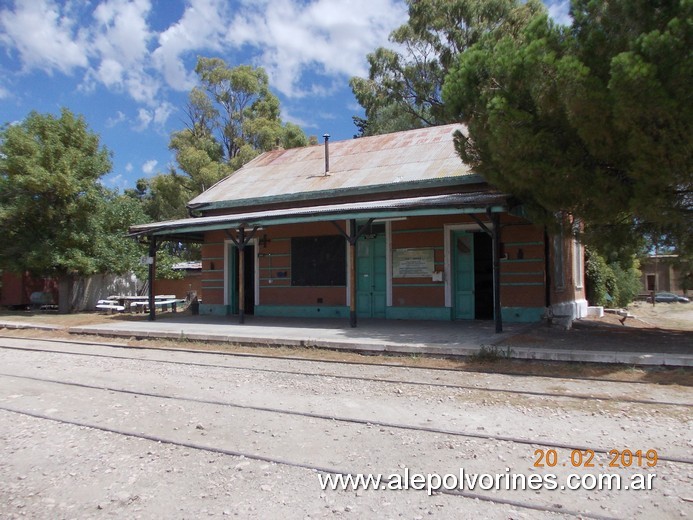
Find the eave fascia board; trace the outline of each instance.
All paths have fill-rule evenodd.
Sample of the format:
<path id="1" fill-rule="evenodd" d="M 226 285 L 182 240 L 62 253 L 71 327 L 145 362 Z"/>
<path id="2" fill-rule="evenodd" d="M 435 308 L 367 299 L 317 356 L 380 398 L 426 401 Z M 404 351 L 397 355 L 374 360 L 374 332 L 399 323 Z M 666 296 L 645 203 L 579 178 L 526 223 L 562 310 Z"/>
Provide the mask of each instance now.
<path id="1" fill-rule="evenodd" d="M 315 215 L 295 216 L 285 216 L 274 218 L 260 218 L 253 220 L 236 220 L 222 221 L 213 223 L 171 228 L 156 229 L 139 233 L 140 235 L 167 236 L 176 234 L 197 233 L 208 231 L 224 230 L 241 225 L 248 226 L 262 226 L 296 224 L 350 219 L 389 218 L 420 216 L 429 216 L 459 214 L 482 213 L 489 211 L 493 213 L 501 213 L 507 211 L 506 206 L 495 205 L 486 207 L 465 207 L 402 209 L 367 210 L 355 212 L 347 212 L 325 213 Z"/>

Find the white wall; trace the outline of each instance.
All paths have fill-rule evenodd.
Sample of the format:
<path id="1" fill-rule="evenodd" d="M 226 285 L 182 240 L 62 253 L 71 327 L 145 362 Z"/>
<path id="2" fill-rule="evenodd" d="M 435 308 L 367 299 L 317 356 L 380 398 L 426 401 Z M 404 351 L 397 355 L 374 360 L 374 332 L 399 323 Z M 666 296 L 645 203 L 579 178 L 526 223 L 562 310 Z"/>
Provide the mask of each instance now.
<path id="1" fill-rule="evenodd" d="M 112 295 L 137 295 L 139 290 L 146 281 L 139 281 L 133 273 L 129 275 L 94 275 L 90 277 L 77 279 L 73 284 L 71 298 L 71 308 L 76 311 L 95 310 L 97 301 L 101 299 L 106 299 Z"/>

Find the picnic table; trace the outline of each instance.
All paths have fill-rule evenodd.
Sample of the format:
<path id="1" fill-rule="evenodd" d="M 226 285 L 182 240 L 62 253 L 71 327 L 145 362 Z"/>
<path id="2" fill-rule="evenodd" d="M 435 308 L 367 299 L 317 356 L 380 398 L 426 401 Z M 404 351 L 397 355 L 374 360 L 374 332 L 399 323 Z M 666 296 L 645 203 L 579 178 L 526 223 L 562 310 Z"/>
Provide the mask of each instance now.
<path id="1" fill-rule="evenodd" d="M 176 299 L 174 296 L 173 298 L 163 299 L 155 299 L 154 303 L 155 307 L 161 307 L 165 312 L 170 304 L 173 312 L 177 312 L 177 304 L 183 304 L 187 301 L 184 299 Z M 139 313 L 140 306 L 143 312 L 147 312 L 149 305 L 149 300 L 145 301 L 136 301 L 132 303 L 136 308 Z"/>
<path id="2" fill-rule="evenodd" d="M 116 301 L 118 305 L 123 306 L 126 311 L 131 311 L 134 304 L 136 311 L 148 304 L 149 300 L 149 296 L 126 296 L 118 295 L 116 296 L 110 296 L 107 300 Z M 155 301 L 172 300 L 176 300 L 176 295 L 155 295 Z"/>

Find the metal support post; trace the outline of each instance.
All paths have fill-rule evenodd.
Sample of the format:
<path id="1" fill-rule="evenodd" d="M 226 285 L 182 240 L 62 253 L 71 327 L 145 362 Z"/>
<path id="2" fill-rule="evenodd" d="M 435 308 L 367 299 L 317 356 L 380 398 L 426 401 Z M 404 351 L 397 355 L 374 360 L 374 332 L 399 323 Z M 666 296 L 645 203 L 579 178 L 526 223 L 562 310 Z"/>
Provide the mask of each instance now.
<path id="1" fill-rule="evenodd" d="M 149 284 L 149 314 L 148 321 L 155 321 L 156 317 L 155 300 L 155 289 L 156 267 L 156 261 L 157 241 L 154 236 L 150 236 L 149 251 L 149 266 L 148 270 Z"/>

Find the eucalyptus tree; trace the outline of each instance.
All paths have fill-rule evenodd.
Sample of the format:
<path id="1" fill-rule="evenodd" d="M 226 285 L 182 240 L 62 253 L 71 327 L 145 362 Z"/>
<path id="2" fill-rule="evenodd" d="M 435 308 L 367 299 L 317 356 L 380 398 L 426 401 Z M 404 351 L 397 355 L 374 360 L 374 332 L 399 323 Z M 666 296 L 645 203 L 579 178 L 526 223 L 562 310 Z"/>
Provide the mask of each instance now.
<path id="1" fill-rule="evenodd" d="M 302 130 L 295 124 L 282 122 L 279 99 L 271 92 L 268 77 L 264 69 L 245 65 L 230 68 L 222 59 L 200 57 L 195 70 L 201 83 L 192 89 L 188 98 L 186 128 L 172 134 L 169 147 L 174 151 L 178 166 L 187 176 L 187 188 L 193 196 L 203 191 L 261 153 L 277 147 L 289 148 L 308 145 L 308 141 Z"/>
<path id="2" fill-rule="evenodd" d="M 543 12 L 543 5 L 537 0 L 522 2 L 518 0 L 407 0 L 409 18 L 406 23 L 390 34 L 391 47 L 381 47 L 368 55 L 369 74 L 367 78 L 353 77 L 349 83 L 359 104 L 365 109 L 365 118 L 354 117 L 360 135 L 372 135 L 453 122 L 455 116 L 447 111 L 442 95 L 443 82 L 451 67 L 455 65 L 458 57 L 487 34 L 514 33 L 538 12 Z"/>

